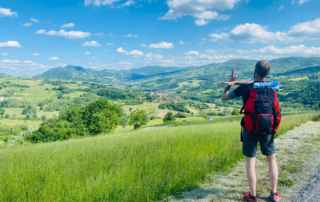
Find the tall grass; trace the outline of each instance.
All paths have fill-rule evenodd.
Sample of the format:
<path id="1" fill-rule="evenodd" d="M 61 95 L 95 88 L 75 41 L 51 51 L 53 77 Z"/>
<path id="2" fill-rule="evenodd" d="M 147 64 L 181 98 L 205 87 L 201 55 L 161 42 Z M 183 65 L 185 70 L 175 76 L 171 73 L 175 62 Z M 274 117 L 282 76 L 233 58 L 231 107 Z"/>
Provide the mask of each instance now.
<path id="1" fill-rule="evenodd" d="M 74 201 L 87 202 L 92 201 L 97 202 L 108 201 L 135 202 L 154 201 L 176 192 L 194 187 L 210 173 L 225 171 L 242 158 L 239 137 L 239 121 L 230 121 L 213 124 L 184 126 L 169 128 L 149 128 L 131 133 L 82 139 L 55 143 L 24 146 L 8 149 L 0 150 L 0 201 L 7 202 L 32 202 L 41 201 L 56 202 L 70 202 Z M 281 132 L 285 131 L 312 118 L 312 115 L 297 115 L 285 117 Z"/>

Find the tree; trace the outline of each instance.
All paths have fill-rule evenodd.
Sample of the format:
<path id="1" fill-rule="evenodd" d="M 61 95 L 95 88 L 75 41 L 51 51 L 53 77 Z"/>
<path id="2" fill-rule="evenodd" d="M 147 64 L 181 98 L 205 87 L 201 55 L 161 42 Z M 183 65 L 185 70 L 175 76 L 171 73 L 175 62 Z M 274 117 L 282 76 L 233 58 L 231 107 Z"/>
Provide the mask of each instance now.
<path id="1" fill-rule="evenodd" d="M 75 130 L 77 135 L 82 136 L 86 135 L 88 131 L 87 130 L 86 125 L 85 125 L 83 120 L 84 112 L 84 108 L 79 106 L 73 106 L 62 112 L 59 118 L 63 120 L 68 121 Z"/>
<path id="2" fill-rule="evenodd" d="M 84 109 L 82 119 L 90 135 L 95 135 L 104 132 L 109 132 L 117 126 L 120 122 L 121 117 L 123 113 L 122 112 L 121 108 L 117 105 L 112 103 L 105 99 L 100 99 L 90 104 Z"/>
<path id="3" fill-rule="evenodd" d="M 26 139 L 30 141 L 35 143 L 40 142 L 48 142 L 52 141 L 65 140 L 71 138 L 73 135 L 77 134 L 76 133 L 75 129 L 71 126 L 70 122 L 63 120 L 55 120 L 53 119 L 48 121 L 41 124 L 39 129 L 36 131 L 27 136 Z"/>
<path id="4" fill-rule="evenodd" d="M 104 99 L 100 99 L 84 107 L 78 106 L 74 106 L 63 112 L 61 114 L 58 119 L 53 119 L 46 121 L 42 123 L 38 130 L 32 133 L 25 138 L 32 142 L 47 142 L 52 141 L 63 140 L 68 139 L 74 136 L 94 135 L 105 132 L 108 132 L 115 128 L 120 122 L 121 118 L 123 114 L 121 108 L 117 105 L 110 102 Z"/>
<path id="5" fill-rule="evenodd" d="M 0 108 L 0 117 L 3 118 L 5 114 L 5 109 L 1 107 Z"/>
<path id="6" fill-rule="evenodd" d="M 37 109 L 34 107 L 30 105 L 28 105 L 23 109 L 22 114 L 26 116 L 27 119 L 32 119 L 37 117 Z"/>
<path id="7" fill-rule="evenodd" d="M 175 117 L 173 113 L 172 112 L 168 112 L 168 114 L 167 112 L 164 118 L 163 119 L 164 124 L 165 123 L 169 123 L 175 121 Z"/>
<path id="8" fill-rule="evenodd" d="M 148 121 L 148 118 L 146 112 L 143 110 L 136 110 L 132 112 L 131 113 L 129 119 L 129 125 L 133 125 L 134 129 L 137 129 L 144 125 L 146 125 Z"/>

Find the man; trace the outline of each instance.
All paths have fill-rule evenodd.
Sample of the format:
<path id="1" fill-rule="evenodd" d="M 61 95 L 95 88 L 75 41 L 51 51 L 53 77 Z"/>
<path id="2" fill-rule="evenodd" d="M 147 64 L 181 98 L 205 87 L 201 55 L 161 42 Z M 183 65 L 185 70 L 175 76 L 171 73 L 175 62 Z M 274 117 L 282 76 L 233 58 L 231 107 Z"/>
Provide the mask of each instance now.
<path id="1" fill-rule="evenodd" d="M 276 202 L 280 200 L 280 195 L 277 191 L 278 175 L 278 168 L 275 153 L 274 136 L 280 123 L 281 117 L 279 103 L 277 96 L 276 88 L 272 82 L 266 82 L 265 79 L 270 72 L 271 66 L 266 60 L 261 60 L 255 65 L 254 76 L 254 81 L 252 82 L 236 81 L 234 74 L 229 82 L 225 82 L 229 85 L 226 88 L 222 99 L 227 100 L 242 96 L 244 107 L 240 110 L 245 114 L 241 122 L 242 128 L 241 137 L 243 154 L 246 156 L 246 170 L 250 191 L 244 193 L 243 199 L 249 202 L 253 202 L 257 201 L 256 192 L 256 155 L 257 145 L 259 141 L 262 154 L 266 156 L 268 161 L 270 180 L 271 178 L 271 195 L 268 197 L 270 201 L 274 201 Z M 230 91 L 231 87 L 235 85 L 239 85 L 235 90 Z"/>

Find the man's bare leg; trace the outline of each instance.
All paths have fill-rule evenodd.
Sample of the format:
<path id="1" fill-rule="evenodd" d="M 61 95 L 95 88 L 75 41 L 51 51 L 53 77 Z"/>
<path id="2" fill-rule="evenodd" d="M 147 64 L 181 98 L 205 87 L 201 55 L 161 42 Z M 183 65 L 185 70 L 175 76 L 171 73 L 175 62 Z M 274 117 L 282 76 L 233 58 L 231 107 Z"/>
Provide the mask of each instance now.
<path id="1" fill-rule="evenodd" d="M 269 167 L 269 175 L 271 180 L 271 184 L 272 190 L 271 188 L 272 193 L 277 193 L 278 177 L 278 167 L 276 158 L 275 154 L 272 155 L 267 157 L 267 159 Z"/>
<path id="2" fill-rule="evenodd" d="M 246 171 L 249 185 L 250 191 L 253 196 L 256 196 L 256 159 L 255 157 L 251 158 L 247 157 L 246 160 Z"/>

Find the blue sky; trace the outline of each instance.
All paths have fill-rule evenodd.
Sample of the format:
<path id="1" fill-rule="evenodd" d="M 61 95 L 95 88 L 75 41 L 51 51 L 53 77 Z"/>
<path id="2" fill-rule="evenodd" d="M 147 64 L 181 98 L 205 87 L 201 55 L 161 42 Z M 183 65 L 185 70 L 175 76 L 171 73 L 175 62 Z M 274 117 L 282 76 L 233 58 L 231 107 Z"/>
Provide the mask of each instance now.
<path id="1" fill-rule="evenodd" d="M 13 68 L 28 71 L 41 71 L 51 67 L 69 64 L 81 65 L 85 67 L 123 69 L 151 65 L 180 66 L 192 66 L 224 61 L 237 58 L 248 58 L 252 59 L 284 57 L 291 56 L 320 56 L 320 1 L 316 0 L 45 0 L 31 0 L 27 2 L 23 0 L 0 0 L 0 68 Z"/>

